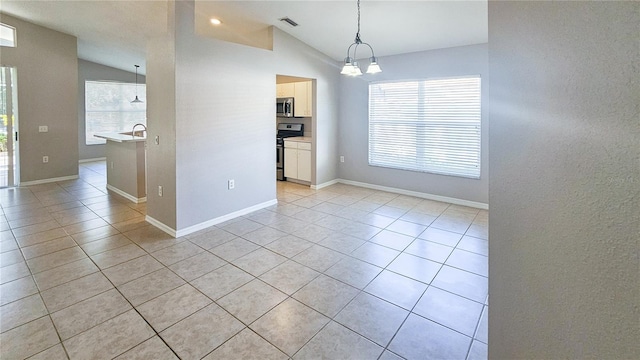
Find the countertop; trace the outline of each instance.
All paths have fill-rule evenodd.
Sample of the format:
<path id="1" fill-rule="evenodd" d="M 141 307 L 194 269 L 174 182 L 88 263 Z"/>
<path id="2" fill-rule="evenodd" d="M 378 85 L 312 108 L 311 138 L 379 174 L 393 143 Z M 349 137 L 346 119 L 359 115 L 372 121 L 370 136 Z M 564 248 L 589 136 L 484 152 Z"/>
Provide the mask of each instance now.
<path id="1" fill-rule="evenodd" d="M 100 138 L 107 139 L 105 140 L 112 141 L 121 143 L 128 142 L 135 142 L 146 141 L 146 136 L 134 136 L 129 134 L 113 133 L 104 133 L 102 134 L 96 134 L 93 136 Z"/>
<path id="2" fill-rule="evenodd" d="M 311 143 L 312 141 L 312 137 L 287 137 L 289 138 L 285 138 L 284 141 L 289 141 L 302 142 Z"/>

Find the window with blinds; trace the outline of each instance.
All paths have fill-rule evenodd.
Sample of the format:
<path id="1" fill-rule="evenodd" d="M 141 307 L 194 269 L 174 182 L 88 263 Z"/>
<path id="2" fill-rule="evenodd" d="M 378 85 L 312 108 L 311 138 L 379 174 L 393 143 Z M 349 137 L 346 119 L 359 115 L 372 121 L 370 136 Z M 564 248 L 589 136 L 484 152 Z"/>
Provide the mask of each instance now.
<path id="1" fill-rule="evenodd" d="M 85 81 L 85 145 L 105 144 L 106 140 L 94 137 L 95 134 L 104 133 L 115 133 L 127 131 L 131 131 L 132 127 L 137 123 L 141 123 L 146 125 L 146 105 L 143 103 L 131 103 L 136 94 L 140 95 L 140 99 L 144 101 L 146 97 L 146 85 L 127 83 L 104 81 Z"/>
<path id="2" fill-rule="evenodd" d="M 369 165 L 480 179 L 481 78 L 473 77 L 412 81 L 371 83 L 369 87 Z"/>

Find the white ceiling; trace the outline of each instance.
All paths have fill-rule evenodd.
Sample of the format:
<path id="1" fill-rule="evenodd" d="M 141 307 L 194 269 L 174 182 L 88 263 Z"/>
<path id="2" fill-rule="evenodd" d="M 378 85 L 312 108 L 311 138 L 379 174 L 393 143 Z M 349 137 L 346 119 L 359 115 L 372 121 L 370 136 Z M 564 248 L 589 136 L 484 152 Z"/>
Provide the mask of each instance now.
<path id="1" fill-rule="evenodd" d="M 83 59 L 130 71 L 134 69 L 133 64 L 140 64 L 144 74 L 145 45 L 148 38 L 166 31 L 167 2 L 163 0 L 125 1 L 1 0 L 0 11 L 37 24 L 78 37 L 78 56 Z M 488 16 L 487 1 L 435 1 L 361 0 L 361 39 L 372 46 L 377 57 L 426 50 L 483 43 L 488 39 Z M 272 25 L 286 32 L 338 61 L 345 57 L 347 47 L 353 42 L 357 27 L 357 12 L 356 1 L 206 1 L 196 0 L 196 10 L 200 18 L 218 17 L 223 21 L 222 25 L 233 31 L 252 31 Z M 294 28 L 277 19 L 288 16 L 300 25 Z M 361 57 L 369 57 L 368 52 L 362 49 Z"/>

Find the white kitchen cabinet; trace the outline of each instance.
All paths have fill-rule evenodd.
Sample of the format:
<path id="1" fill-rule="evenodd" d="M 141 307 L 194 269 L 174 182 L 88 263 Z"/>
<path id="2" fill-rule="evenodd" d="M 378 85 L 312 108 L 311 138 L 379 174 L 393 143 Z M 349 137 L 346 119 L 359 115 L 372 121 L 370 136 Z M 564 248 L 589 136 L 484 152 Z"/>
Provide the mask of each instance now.
<path id="1" fill-rule="evenodd" d="M 298 148 L 297 159 L 298 175 L 298 179 L 305 181 L 311 181 L 311 151 L 300 148 Z M 307 145 L 311 145 L 308 143 L 299 143 L 300 145 L 304 144 Z"/>
<path id="2" fill-rule="evenodd" d="M 312 81 L 306 81 L 304 82 L 299 82 L 293 83 L 294 85 L 295 100 L 294 107 L 294 117 L 312 117 Z"/>
<path id="3" fill-rule="evenodd" d="M 310 182 L 311 180 L 311 144 L 307 142 L 285 141 L 284 143 L 285 147 L 284 152 L 285 159 L 284 166 L 285 177 Z"/>
<path id="4" fill-rule="evenodd" d="M 295 97 L 295 87 L 294 83 L 286 83 L 284 84 L 277 84 L 276 87 L 276 96 L 277 98 L 290 97 Z"/>
<path id="5" fill-rule="evenodd" d="M 288 178 L 297 178 L 298 174 L 297 155 L 297 148 L 291 148 L 285 147 L 284 152 L 284 176 Z"/>

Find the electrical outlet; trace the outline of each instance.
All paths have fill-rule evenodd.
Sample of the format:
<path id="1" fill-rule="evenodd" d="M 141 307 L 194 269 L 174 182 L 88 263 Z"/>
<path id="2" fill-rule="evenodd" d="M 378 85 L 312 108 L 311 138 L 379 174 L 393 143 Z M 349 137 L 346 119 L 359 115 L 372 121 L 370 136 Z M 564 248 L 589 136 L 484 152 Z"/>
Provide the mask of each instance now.
<path id="1" fill-rule="evenodd" d="M 235 188 L 235 181 L 233 179 L 229 179 L 231 180 L 228 180 L 228 189 L 231 190 Z"/>
<path id="2" fill-rule="evenodd" d="M 44 163 L 48 163 L 49 161 L 49 157 L 47 156 L 43 156 L 42 158 L 42 162 Z"/>
<path id="3" fill-rule="evenodd" d="M 48 126 L 39 126 L 39 132 L 43 133 L 48 132 Z"/>
<path id="4" fill-rule="evenodd" d="M 343 163 L 344 163 L 345 159 L 344 156 L 340 156 L 340 162 Z"/>
<path id="5" fill-rule="evenodd" d="M 158 196 L 161 197 L 163 196 L 163 188 L 162 186 L 158 186 Z"/>
<path id="6" fill-rule="evenodd" d="M 154 141 L 155 145 L 159 145 L 159 136 L 155 136 Z"/>

